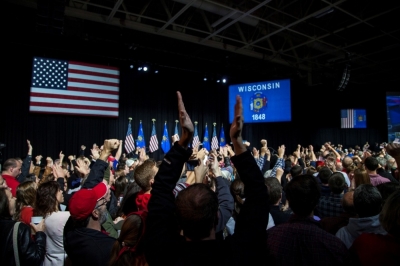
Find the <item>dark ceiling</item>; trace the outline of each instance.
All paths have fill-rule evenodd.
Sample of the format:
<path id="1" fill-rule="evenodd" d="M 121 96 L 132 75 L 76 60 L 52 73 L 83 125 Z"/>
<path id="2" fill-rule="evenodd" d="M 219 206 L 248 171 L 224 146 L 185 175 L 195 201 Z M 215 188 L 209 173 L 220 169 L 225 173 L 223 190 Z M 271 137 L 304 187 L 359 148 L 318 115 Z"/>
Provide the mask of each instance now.
<path id="1" fill-rule="evenodd" d="M 166 67 L 217 75 L 226 74 L 231 77 L 242 75 L 270 78 L 294 78 L 309 86 L 324 84 L 337 88 L 342 82 L 343 73 L 349 72 L 348 86 L 392 84 L 400 80 L 399 54 L 400 26 L 400 1 L 340 0 L 332 1 L 322 0 L 253 1 L 249 0 L 217 1 L 175 0 L 146 1 L 142 0 L 8 0 L 6 5 L 7 31 L 9 44 L 19 44 L 76 53 L 85 53 L 95 57 L 113 59 L 135 64 L 146 63 Z"/>

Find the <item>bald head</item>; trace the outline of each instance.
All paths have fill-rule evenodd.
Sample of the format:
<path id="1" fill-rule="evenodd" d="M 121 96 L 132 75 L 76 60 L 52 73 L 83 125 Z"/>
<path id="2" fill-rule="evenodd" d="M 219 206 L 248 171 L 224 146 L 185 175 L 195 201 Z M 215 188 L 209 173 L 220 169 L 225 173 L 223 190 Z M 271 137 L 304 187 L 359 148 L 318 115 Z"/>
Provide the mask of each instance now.
<path id="1" fill-rule="evenodd" d="M 343 168 L 345 168 L 345 169 L 349 167 L 349 166 L 353 164 L 353 161 L 351 157 L 347 156 L 345 156 L 342 161 Z"/>
<path id="2" fill-rule="evenodd" d="M 356 211 L 354 207 L 354 191 L 349 191 L 344 194 L 342 200 L 342 205 L 345 212 L 356 215 Z"/>

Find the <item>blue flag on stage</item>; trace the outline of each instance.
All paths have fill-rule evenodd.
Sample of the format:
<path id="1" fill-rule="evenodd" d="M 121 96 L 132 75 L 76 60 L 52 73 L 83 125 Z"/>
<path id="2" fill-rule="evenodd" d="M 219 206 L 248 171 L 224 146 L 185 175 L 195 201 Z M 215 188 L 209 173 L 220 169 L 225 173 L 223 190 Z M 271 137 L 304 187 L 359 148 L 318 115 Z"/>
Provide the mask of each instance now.
<path id="1" fill-rule="evenodd" d="M 219 139 L 220 143 L 220 147 L 222 147 L 226 146 L 226 141 L 224 132 L 223 123 L 221 126 L 220 137 Z"/>
<path id="2" fill-rule="evenodd" d="M 164 154 L 168 153 L 168 150 L 169 152 L 171 145 L 170 147 L 170 142 L 168 134 L 167 125 L 166 127 L 166 122 L 165 122 L 163 135 L 161 145 L 162 151 L 163 149 Z"/>
<path id="3" fill-rule="evenodd" d="M 209 135 L 208 131 L 207 122 L 205 126 L 205 131 L 203 139 L 203 148 L 204 148 L 208 151 L 210 151 L 210 146 Z"/>
<path id="4" fill-rule="evenodd" d="M 146 146 L 144 136 L 142 125 L 142 121 L 140 121 L 140 124 L 138 133 L 138 137 L 136 141 L 136 145 L 138 148 L 142 148 Z"/>

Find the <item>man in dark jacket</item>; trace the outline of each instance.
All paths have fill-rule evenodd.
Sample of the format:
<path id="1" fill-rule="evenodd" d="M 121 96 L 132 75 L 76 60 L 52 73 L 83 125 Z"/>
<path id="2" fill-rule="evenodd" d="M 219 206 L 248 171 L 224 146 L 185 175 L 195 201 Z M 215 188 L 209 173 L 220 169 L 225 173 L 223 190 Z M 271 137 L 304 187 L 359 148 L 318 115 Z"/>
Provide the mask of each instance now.
<path id="1" fill-rule="evenodd" d="M 107 203 L 110 199 L 110 191 L 109 187 L 103 179 L 105 171 L 108 167 L 107 157 L 111 154 L 111 151 L 117 148 L 119 144 L 118 140 L 113 139 L 111 140 L 105 140 L 103 151 L 99 158 L 94 164 L 86 181 L 81 189 L 73 194 L 69 202 L 69 210 L 71 215 L 64 228 L 64 246 L 72 265 L 108 265 L 110 258 L 112 247 L 116 239 L 109 236 L 102 230 L 102 225 L 107 219 L 108 212 L 106 207 Z"/>
<path id="2" fill-rule="evenodd" d="M 150 265 L 229 265 L 258 264 L 263 263 L 263 254 L 262 249 L 265 239 L 269 213 L 268 194 L 261 172 L 254 159 L 243 143 L 242 135 L 243 119 L 242 113 L 243 111 L 241 99 L 238 95 L 235 107 L 235 118 L 230 130 L 230 135 L 234 146 L 235 154 L 232 160 L 245 186 L 246 200 L 236 221 L 235 233 L 231 238 L 223 240 L 216 240 L 215 232 L 218 221 L 218 202 L 217 195 L 205 184 L 193 184 L 178 194 L 176 201 L 172 192 L 180 176 L 184 164 L 189 158 L 192 152 L 188 147 L 194 132 L 194 127 L 185 109 L 180 93 L 177 91 L 180 123 L 182 127 L 182 135 L 166 155 L 155 178 L 148 207 L 149 212 L 146 225 L 146 259 Z M 218 176 L 217 167 L 211 171 Z"/>

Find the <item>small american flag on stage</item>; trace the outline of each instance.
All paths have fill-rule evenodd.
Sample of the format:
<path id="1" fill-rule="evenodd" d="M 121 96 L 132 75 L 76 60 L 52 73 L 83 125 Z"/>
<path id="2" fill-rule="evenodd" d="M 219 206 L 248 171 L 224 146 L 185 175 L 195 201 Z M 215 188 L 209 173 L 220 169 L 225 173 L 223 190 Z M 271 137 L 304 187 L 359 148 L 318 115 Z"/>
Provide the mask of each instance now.
<path id="1" fill-rule="evenodd" d="M 153 126 L 150 140 L 149 149 L 150 152 L 154 152 L 154 151 L 158 150 L 158 140 L 156 134 L 155 126 L 153 122 Z"/>
<path id="2" fill-rule="evenodd" d="M 118 68 L 71 61 L 44 58 L 34 57 L 33 62 L 30 103 L 30 112 L 51 113 L 75 115 L 118 117 L 119 113 L 119 72 Z"/>
<path id="3" fill-rule="evenodd" d="M 214 122 L 213 133 L 211 144 L 211 149 L 218 149 L 219 145 L 217 136 L 216 131 L 215 123 Z"/>
<path id="4" fill-rule="evenodd" d="M 195 124 L 194 127 L 194 135 L 192 143 L 192 147 L 194 148 L 195 147 L 199 144 L 200 144 L 200 140 L 198 134 L 197 126 L 197 122 L 193 123 Z"/>
<path id="5" fill-rule="evenodd" d="M 135 149 L 134 141 L 132 133 L 131 124 L 129 121 L 125 142 L 125 149 L 127 153 L 128 154 L 134 151 Z"/>

